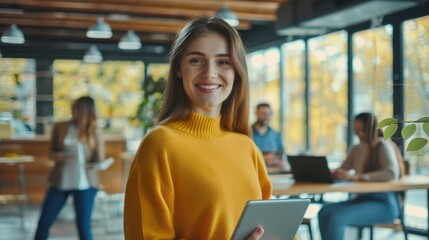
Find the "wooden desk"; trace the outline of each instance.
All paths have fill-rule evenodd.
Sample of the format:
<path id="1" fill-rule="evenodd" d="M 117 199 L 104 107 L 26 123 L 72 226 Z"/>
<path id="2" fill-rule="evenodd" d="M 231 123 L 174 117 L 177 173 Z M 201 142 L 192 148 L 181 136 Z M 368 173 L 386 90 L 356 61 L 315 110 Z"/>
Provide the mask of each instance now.
<path id="1" fill-rule="evenodd" d="M 23 202 L 20 204 L 19 211 L 21 226 L 22 229 L 25 229 L 25 218 L 28 199 L 27 188 L 24 169 L 24 163 L 34 162 L 32 161 L 34 160 L 33 156 L 27 155 L 19 155 L 11 157 L 0 157 L 0 164 L 13 165 L 17 166 L 18 172 L 19 194 L 0 194 L 0 200 L 7 203 L 10 202 Z"/>
<path id="2" fill-rule="evenodd" d="M 427 189 L 428 217 L 429 215 L 429 176 L 415 175 L 406 176 L 398 180 L 386 182 L 342 182 L 330 184 L 322 183 L 296 182 L 293 180 L 291 175 L 270 175 L 273 185 L 273 195 L 277 196 L 282 195 L 298 195 L 303 193 L 316 194 L 331 192 L 367 193 L 374 192 L 383 192 L 404 191 L 414 189 Z M 410 229 L 410 232 L 425 235 L 429 238 L 429 216 L 428 218 L 428 229 L 424 232 L 419 231 L 416 229 Z"/>
<path id="3" fill-rule="evenodd" d="M 346 192 L 355 193 L 378 192 L 403 191 L 413 189 L 429 189 L 429 176 L 417 175 L 411 176 L 407 176 L 399 180 L 386 182 L 342 182 L 330 184 L 323 183 L 295 182 L 290 175 L 272 175 L 271 178 L 273 185 L 273 195 L 297 195 L 302 193 L 317 194 L 329 192 Z"/>

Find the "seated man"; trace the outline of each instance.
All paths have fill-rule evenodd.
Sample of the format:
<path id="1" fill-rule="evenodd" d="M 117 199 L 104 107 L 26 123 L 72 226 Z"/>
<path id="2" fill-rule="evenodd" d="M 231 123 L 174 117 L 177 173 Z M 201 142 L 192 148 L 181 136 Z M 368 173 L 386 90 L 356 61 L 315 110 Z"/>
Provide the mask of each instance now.
<path id="1" fill-rule="evenodd" d="M 260 149 L 264 155 L 265 162 L 267 167 L 276 167 L 285 168 L 285 162 L 283 157 L 284 153 L 284 149 L 281 134 L 270 127 L 269 124 L 272 114 L 271 106 L 267 103 L 259 103 L 256 108 L 256 114 L 257 120 L 252 126 L 253 135 L 253 139 L 256 144 Z"/>

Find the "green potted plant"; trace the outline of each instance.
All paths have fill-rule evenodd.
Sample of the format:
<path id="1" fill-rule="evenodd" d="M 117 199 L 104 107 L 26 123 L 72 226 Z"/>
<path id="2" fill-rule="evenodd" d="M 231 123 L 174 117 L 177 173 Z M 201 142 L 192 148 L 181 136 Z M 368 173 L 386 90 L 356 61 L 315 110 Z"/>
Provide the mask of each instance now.
<path id="1" fill-rule="evenodd" d="M 394 118 L 388 118 L 384 119 L 378 123 L 378 128 L 384 130 L 384 139 L 386 140 L 390 138 L 395 134 L 398 129 L 398 125 L 401 123 L 408 123 L 401 131 L 401 135 L 404 140 L 411 139 L 407 147 L 406 151 L 413 152 L 422 151 L 425 146 L 427 145 L 429 136 L 429 116 L 426 116 L 414 121 L 403 120 L 399 120 Z M 426 135 L 425 137 L 412 137 L 417 131 L 418 127 L 421 127 L 423 131 Z"/>
<path id="2" fill-rule="evenodd" d="M 143 130 L 144 134 L 156 124 L 156 119 L 155 119 L 162 97 L 162 93 L 165 87 L 165 79 L 161 77 L 161 78 L 154 80 L 152 76 L 149 76 L 144 82 L 143 87 L 142 85 L 143 95 L 142 100 L 138 107 L 137 112 L 136 110 L 136 115 L 132 117 L 132 121 L 137 120 L 138 124 Z"/>

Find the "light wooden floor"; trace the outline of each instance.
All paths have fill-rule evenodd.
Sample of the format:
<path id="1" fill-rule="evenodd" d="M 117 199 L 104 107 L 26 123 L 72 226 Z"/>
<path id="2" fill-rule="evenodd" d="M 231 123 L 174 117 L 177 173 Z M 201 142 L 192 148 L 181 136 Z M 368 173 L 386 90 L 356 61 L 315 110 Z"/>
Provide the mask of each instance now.
<path id="1" fill-rule="evenodd" d="M 120 195 L 116 198 L 108 198 L 108 201 L 102 198 L 97 200 L 93 216 L 93 224 L 92 222 L 94 240 L 120 240 L 124 239 L 123 235 L 122 220 L 122 211 L 123 203 Z M 9 207 L 6 210 L 4 206 L 0 205 L 0 240 L 28 240 L 33 239 L 35 229 L 39 214 L 40 206 L 36 205 L 28 206 L 25 231 L 21 229 L 19 219 L 16 215 L 8 216 L 4 212 L 12 212 L 17 209 Z M 78 239 L 73 219 L 74 214 L 70 203 L 68 204 L 60 214 L 59 218 L 51 229 L 50 234 L 50 240 L 73 240 Z M 395 232 L 391 230 L 376 228 L 374 232 L 376 240 L 404 240 L 402 232 Z M 299 240 L 309 240 L 307 226 L 302 226 L 298 232 Z M 346 240 L 352 240 L 356 239 L 356 231 L 353 227 L 346 229 Z M 315 235 L 313 240 L 320 240 L 316 218 L 312 223 L 312 228 Z M 409 240 L 422 240 L 427 238 L 420 236 L 409 234 Z M 364 232 L 364 240 L 369 240 L 368 232 Z"/>

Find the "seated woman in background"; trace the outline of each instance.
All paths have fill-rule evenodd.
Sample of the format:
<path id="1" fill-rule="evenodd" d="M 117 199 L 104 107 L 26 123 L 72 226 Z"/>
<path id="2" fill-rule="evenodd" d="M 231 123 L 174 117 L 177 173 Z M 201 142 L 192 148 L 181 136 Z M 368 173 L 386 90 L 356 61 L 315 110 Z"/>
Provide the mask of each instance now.
<path id="1" fill-rule="evenodd" d="M 341 167 L 334 171 L 334 178 L 339 179 L 357 181 L 387 181 L 397 179 L 403 174 L 403 160 L 396 146 L 393 142 L 388 142 L 384 141 L 377 127 L 377 119 L 372 113 L 361 113 L 355 117 L 354 127 L 355 133 L 359 138 L 360 143 L 352 147 Z M 329 204 L 323 207 L 319 213 L 319 226 L 321 234 L 323 240 L 343 240 L 345 226 L 350 225 L 370 225 L 374 223 L 380 223 L 393 221 L 399 214 L 399 206 L 397 197 L 394 192 L 381 192 L 377 193 L 360 194 L 352 199 L 346 201 Z"/>

